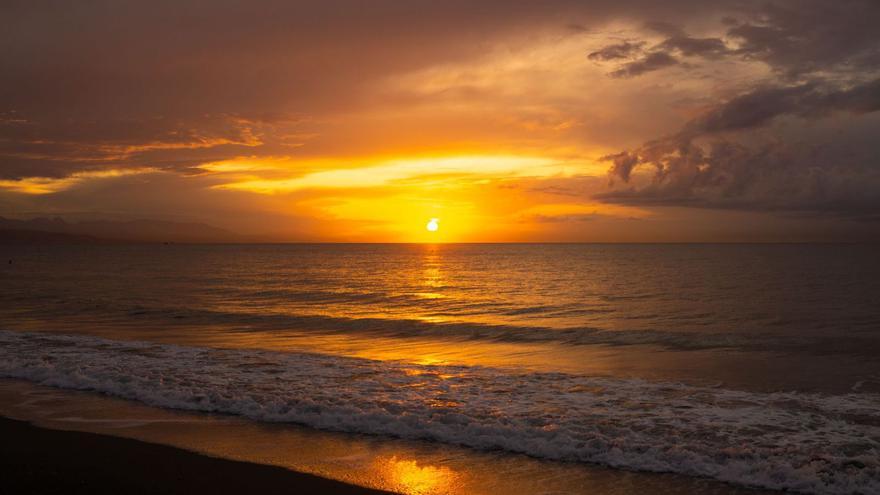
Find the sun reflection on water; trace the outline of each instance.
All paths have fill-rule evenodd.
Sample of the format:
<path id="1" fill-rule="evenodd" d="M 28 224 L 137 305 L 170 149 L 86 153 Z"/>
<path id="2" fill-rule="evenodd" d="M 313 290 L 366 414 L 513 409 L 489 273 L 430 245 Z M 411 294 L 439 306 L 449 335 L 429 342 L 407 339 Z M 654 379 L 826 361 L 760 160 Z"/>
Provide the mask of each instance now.
<path id="1" fill-rule="evenodd" d="M 423 270 L 423 276 L 422 285 L 428 288 L 433 289 L 441 288 L 445 286 L 445 282 L 442 270 L 443 264 L 443 260 L 440 247 L 436 245 L 425 245 L 425 253 L 422 260 Z"/>

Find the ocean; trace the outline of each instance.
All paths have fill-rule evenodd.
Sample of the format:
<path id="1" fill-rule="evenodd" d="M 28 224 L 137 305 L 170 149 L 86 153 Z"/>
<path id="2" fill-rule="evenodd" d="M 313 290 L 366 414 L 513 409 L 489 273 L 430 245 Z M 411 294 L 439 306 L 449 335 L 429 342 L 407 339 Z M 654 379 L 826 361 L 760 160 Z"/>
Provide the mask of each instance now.
<path id="1" fill-rule="evenodd" d="M 222 454 L 240 458 L 287 457 L 290 466 L 370 486 L 415 493 L 537 493 L 595 493 L 598 471 L 606 492 L 637 493 L 661 477 L 668 492 L 732 492 L 744 487 L 822 494 L 880 493 L 880 267 L 876 246 L 841 244 L 488 244 L 386 245 L 360 244 L 228 245 L 128 244 L 29 245 L 0 245 L 0 376 L 5 378 L 4 410 L 10 411 L 41 394 L 66 393 L 82 402 L 106 400 L 119 410 L 136 405 L 142 415 L 182 414 L 192 421 L 234 422 L 258 437 L 262 428 L 297 436 L 302 446 L 297 453 L 255 454 L 246 437 L 224 442 Z M 394 472 L 366 468 L 380 454 L 413 465 L 417 483 L 409 486 Z M 327 452 L 327 442 L 363 452 L 357 459 L 340 454 L 318 468 L 308 452 Z M 535 479 L 510 486 L 504 477 Z M 445 476 L 458 478 L 457 483 L 430 483 Z"/>

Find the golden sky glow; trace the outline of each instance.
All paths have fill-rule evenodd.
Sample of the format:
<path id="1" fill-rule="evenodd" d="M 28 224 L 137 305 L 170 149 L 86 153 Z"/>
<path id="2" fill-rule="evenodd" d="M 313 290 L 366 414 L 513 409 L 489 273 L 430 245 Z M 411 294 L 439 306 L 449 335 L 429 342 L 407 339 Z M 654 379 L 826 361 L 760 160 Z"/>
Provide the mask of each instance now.
<path id="1" fill-rule="evenodd" d="M 305 165 L 305 169 L 323 167 L 324 169 L 296 177 L 280 176 L 276 178 L 261 177 L 257 175 L 243 175 L 226 184 L 215 186 L 219 188 L 238 189 L 261 194 L 268 194 L 318 188 L 327 189 L 372 188 L 397 184 L 404 184 L 415 187 L 449 186 L 454 187 L 459 179 L 466 177 L 530 176 L 545 176 L 564 171 L 565 167 L 548 159 L 513 156 L 453 156 L 430 158 L 403 158 L 377 162 L 351 160 L 324 161 Z M 276 160 L 261 166 L 259 162 L 246 159 L 202 165 L 203 169 L 213 172 L 245 172 L 273 171 L 281 174 L 285 171 L 294 171 L 301 167 L 295 160 L 283 164 Z"/>
<path id="2" fill-rule="evenodd" d="M 103 8 L 73 2 L 48 12 L 22 4 L 4 15 L 11 49 L 0 55 L 0 69 L 10 76 L 8 98 L 0 103 L 0 217 L 60 216 L 71 221 L 149 219 L 207 223 L 256 240 L 389 242 L 763 240 L 872 237 L 877 231 L 869 221 L 880 203 L 876 142 L 868 137 L 880 122 L 873 100 L 880 71 L 871 55 L 879 48 L 875 34 L 851 27 L 874 13 L 835 7 L 829 13 L 793 0 L 780 0 L 772 10 L 761 2 L 566 2 L 428 2 L 416 13 L 403 2 L 378 2 L 367 12 L 346 0 L 333 3 L 261 0 L 265 8 L 242 9 L 223 4 L 208 9 L 186 6 L 191 24 L 167 26 L 167 36 L 158 37 L 148 20 L 173 16 L 165 6 L 147 2 Z M 424 227 L 431 218 L 443 219 L 434 233 Z M 70 17 L 82 20 L 76 31 L 69 29 Z"/>
<path id="3" fill-rule="evenodd" d="M 529 205 L 530 198 L 513 198 L 524 194 L 516 185 L 517 181 L 529 182 L 553 178 L 563 180 L 592 169 L 601 170 L 602 166 L 569 159 L 514 155 L 454 155 L 381 158 L 329 158 L 298 160 L 283 158 L 242 157 L 198 166 L 217 181 L 213 189 L 243 191 L 253 195 L 284 197 L 301 194 L 296 206 L 331 225 L 345 225 L 346 234 L 352 238 L 367 239 L 374 237 L 407 242 L 458 242 L 480 236 L 487 238 L 500 238 L 512 229 L 528 231 L 529 215 L 561 215 L 584 214 L 609 215 L 646 215 L 639 209 L 592 203 Z M 423 227 L 432 218 L 443 218 L 442 229 L 431 231 Z"/>

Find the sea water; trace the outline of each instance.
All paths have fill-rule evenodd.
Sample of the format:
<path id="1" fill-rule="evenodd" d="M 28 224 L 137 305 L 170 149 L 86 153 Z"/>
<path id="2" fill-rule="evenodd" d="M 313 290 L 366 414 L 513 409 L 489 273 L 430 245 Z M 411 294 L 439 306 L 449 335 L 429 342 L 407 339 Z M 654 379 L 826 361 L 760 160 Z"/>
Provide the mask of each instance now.
<path id="1" fill-rule="evenodd" d="M 880 270 L 874 245 L 584 245 L 578 244 L 352 245 L 81 245 L 3 245 L 0 287 L 0 376 L 58 388 L 95 392 L 159 408 L 231 415 L 252 423 L 281 424 L 501 455 L 521 455 L 547 462 L 682 475 L 746 486 L 817 493 L 878 493 L 880 483 Z"/>

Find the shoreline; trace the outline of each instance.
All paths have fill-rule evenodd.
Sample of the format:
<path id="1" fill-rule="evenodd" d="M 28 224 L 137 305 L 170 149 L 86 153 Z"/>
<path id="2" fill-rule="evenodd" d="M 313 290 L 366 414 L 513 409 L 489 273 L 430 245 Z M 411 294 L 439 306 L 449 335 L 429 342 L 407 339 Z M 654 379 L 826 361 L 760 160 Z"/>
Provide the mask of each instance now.
<path id="1" fill-rule="evenodd" d="M 178 448 L 101 434 L 43 428 L 23 421 L 0 417 L 0 463 L 4 472 L 0 486 L 4 492 L 27 494 L 63 493 L 68 494 L 144 494 L 148 493 L 181 494 L 209 493 L 213 495 L 250 493 L 273 494 L 318 493 L 345 495 L 387 495 L 391 493 L 357 486 L 279 467 L 212 457 Z"/>
<path id="2" fill-rule="evenodd" d="M 605 493 L 611 495 L 632 495 L 646 493 L 664 493 L 668 495 L 689 495 L 695 493 L 719 495 L 769 495 L 777 491 L 738 486 L 711 479 L 672 474 L 622 470 L 591 464 L 548 461 L 515 454 L 484 452 L 439 444 L 407 441 L 390 438 L 323 431 L 293 424 L 263 423 L 235 417 L 152 407 L 136 402 L 88 392 L 54 388 L 22 380 L 0 379 L 0 419 L 8 418 L 54 432 L 76 431 L 164 446 L 212 459 L 225 459 L 280 468 L 287 474 L 305 473 L 359 487 L 357 493 L 395 493 L 491 495 L 501 493 L 526 495 L 534 493 Z M 42 491 L 33 493 L 66 493 L 70 490 Z M 351 493 L 324 490 L 315 493 Z"/>

